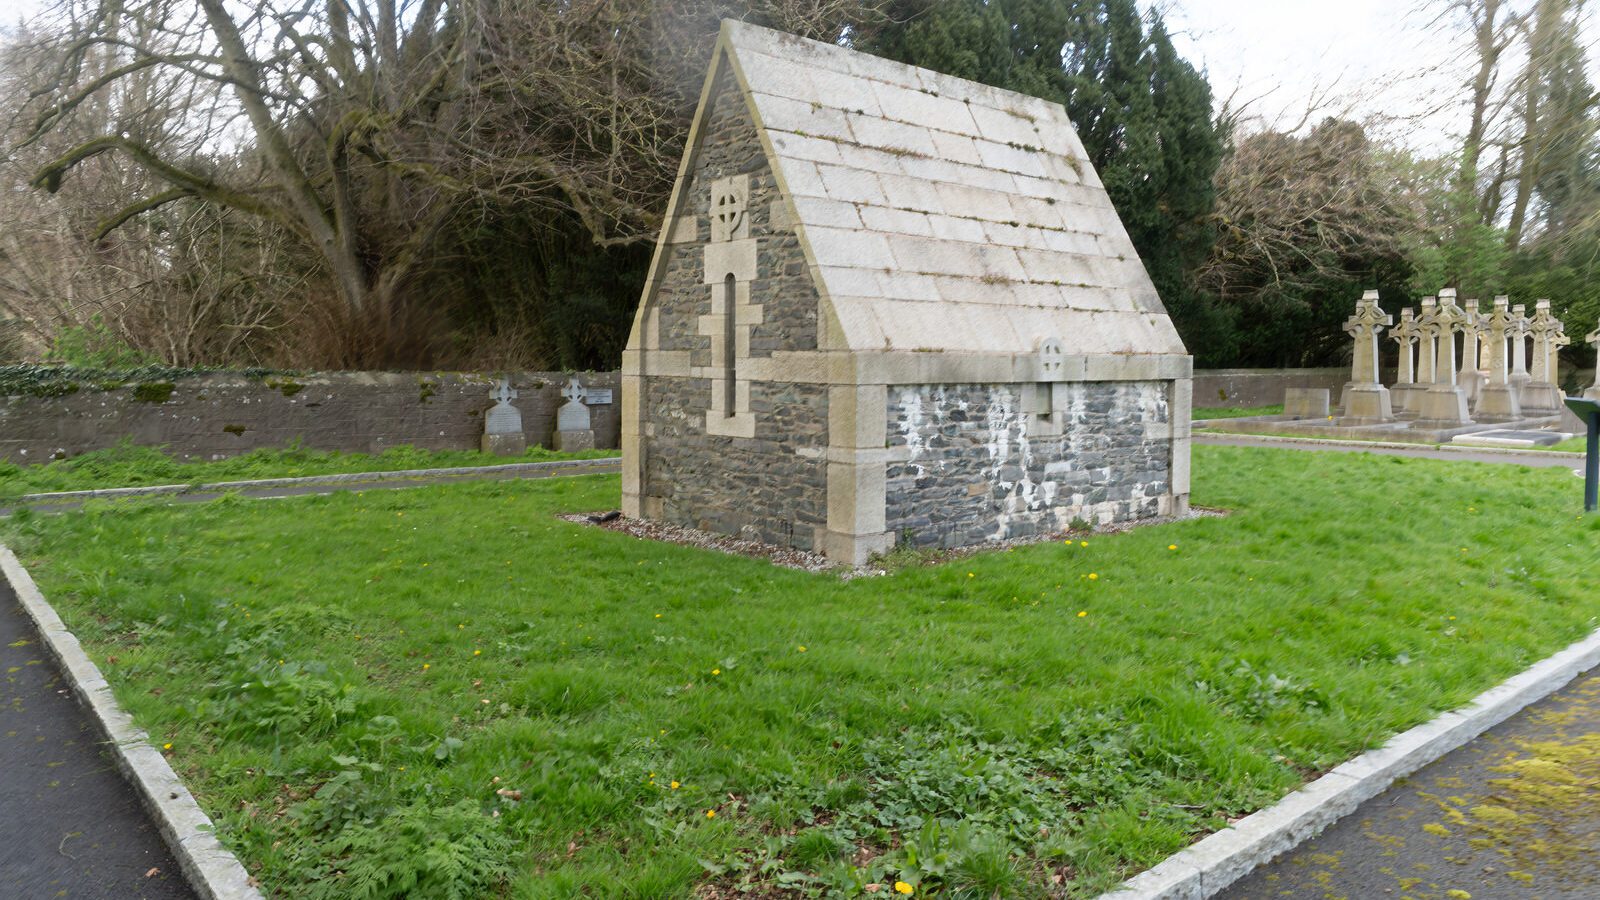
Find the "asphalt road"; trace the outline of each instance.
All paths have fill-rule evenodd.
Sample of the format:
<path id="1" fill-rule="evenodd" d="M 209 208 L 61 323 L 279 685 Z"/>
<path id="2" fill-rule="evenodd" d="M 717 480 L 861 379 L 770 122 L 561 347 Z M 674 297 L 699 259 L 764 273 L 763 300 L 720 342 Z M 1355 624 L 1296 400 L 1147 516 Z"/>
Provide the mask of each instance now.
<path id="1" fill-rule="evenodd" d="M 0 580 L 0 755 L 0 900 L 68 899 L 78 900 L 171 900 L 194 897 L 164 841 L 144 812 L 134 792 L 102 749 L 101 738 L 73 697 L 11 589 Z"/>
<path id="2" fill-rule="evenodd" d="M 1595 900 L 1600 897 L 1600 670 L 1596 670 L 1374 798 L 1319 836 L 1250 875 L 1217 897 L 1221 900 L 1365 900 L 1378 897 L 1403 900 Z"/>

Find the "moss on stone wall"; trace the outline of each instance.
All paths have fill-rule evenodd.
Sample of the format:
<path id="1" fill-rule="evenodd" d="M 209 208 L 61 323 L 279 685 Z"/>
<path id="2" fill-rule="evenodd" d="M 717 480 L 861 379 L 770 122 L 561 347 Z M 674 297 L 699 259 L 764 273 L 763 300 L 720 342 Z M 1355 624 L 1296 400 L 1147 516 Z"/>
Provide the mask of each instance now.
<path id="1" fill-rule="evenodd" d="M 175 383 L 168 381 L 148 381 L 139 383 L 134 387 L 133 394 L 134 399 L 141 402 L 154 403 L 165 403 L 172 395 L 176 387 Z"/>
<path id="2" fill-rule="evenodd" d="M 174 382 L 182 379 L 208 375 L 233 374 L 248 378 L 260 378 L 273 374 L 294 374 L 265 369 L 226 370 L 167 366 L 146 366 L 128 369 L 110 369 L 32 364 L 0 366 L 0 396 L 22 396 L 55 397 L 68 395 L 83 389 L 102 391 L 118 390 L 131 384 Z"/>

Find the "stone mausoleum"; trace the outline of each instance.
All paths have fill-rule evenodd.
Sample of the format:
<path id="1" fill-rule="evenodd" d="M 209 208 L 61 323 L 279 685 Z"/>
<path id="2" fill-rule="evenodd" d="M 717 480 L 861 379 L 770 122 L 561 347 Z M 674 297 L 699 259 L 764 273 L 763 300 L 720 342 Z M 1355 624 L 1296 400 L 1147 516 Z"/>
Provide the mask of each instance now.
<path id="1" fill-rule="evenodd" d="M 897 545 L 956 547 L 1062 530 L 1077 520 L 1105 524 L 1185 511 L 1189 489 L 1189 417 L 1192 363 L 1061 105 L 749 25 L 724 22 L 625 355 L 623 379 L 623 513 L 822 552 L 838 562 L 857 563 Z"/>

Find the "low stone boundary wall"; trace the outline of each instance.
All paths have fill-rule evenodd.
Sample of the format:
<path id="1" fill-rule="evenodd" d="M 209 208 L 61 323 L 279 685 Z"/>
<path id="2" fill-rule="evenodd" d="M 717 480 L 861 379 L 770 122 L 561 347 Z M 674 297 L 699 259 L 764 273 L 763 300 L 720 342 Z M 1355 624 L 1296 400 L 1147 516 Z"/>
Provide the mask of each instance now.
<path id="1" fill-rule="evenodd" d="M 1336 368 L 1196 370 L 1193 374 L 1193 407 L 1200 408 L 1253 407 L 1282 404 L 1287 388 L 1327 388 L 1336 404 L 1343 385 L 1351 378 L 1348 366 Z"/>
<path id="2" fill-rule="evenodd" d="M 404 444 L 432 450 L 478 449 L 494 377 L 469 373 L 385 373 L 343 372 L 257 378 L 233 373 L 212 373 L 158 382 L 145 382 L 104 389 L 89 385 L 57 396 L 0 395 L 0 459 L 17 463 L 34 463 L 114 446 L 125 439 L 140 445 L 163 446 L 177 459 L 218 459 L 260 448 L 278 448 L 297 440 L 312 449 L 373 453 Z M 511 379 L 528 444 L 550 446 L 562 388 L 570 376 L 562 373 L 516 373 Z M 590 405 L 597 448 L 618 448 L 620 423 L 620 377 L 613 373 L 579 373 L 584 388 L 610 390 L 610 402 Z"/>

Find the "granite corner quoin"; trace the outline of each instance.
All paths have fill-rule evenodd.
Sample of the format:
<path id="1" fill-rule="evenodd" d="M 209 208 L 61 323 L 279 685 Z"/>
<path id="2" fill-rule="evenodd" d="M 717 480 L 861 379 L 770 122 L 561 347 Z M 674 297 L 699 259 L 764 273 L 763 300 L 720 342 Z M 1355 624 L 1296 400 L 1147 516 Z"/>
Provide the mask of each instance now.
<path id="1" fill-rule="evenodd" d="M 623 511 L 627 514 L 821 552 L 838 563 L 858 564 L 899 544 L 949 548 L 1058 531 L 1079 520 L 1098 525 L 1179 513 L 1187 509 L 1192 364 L 1063 109 L 1056 104 L 741 23 L 724 22 L 623 361 Z"/>

